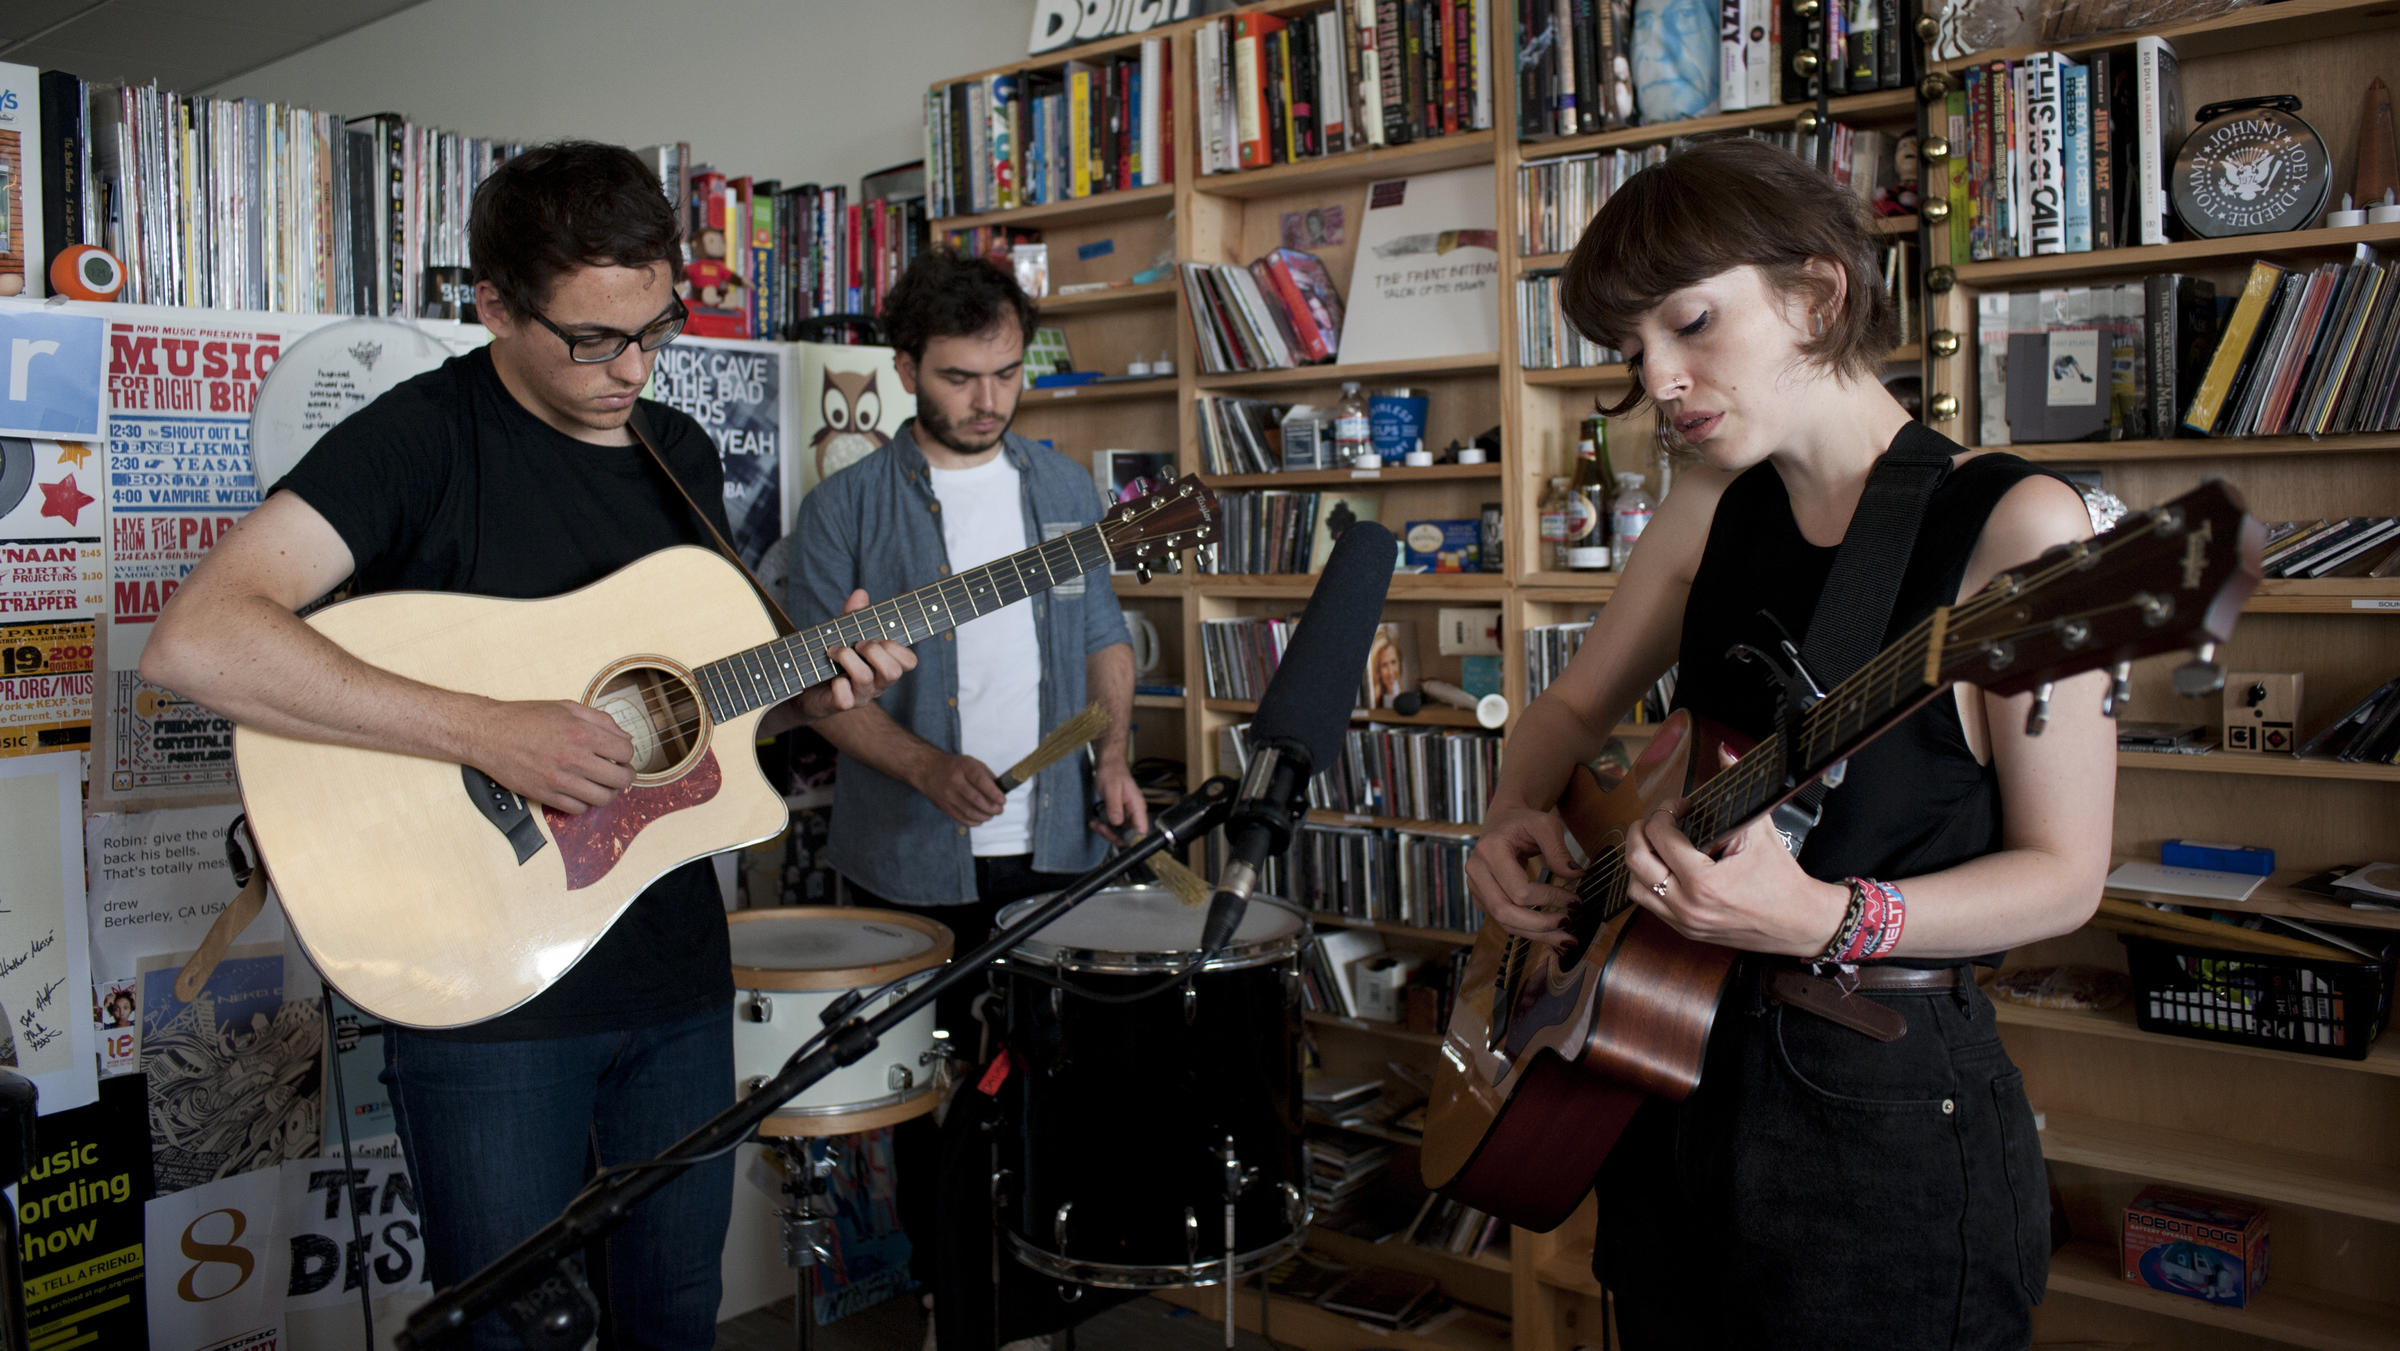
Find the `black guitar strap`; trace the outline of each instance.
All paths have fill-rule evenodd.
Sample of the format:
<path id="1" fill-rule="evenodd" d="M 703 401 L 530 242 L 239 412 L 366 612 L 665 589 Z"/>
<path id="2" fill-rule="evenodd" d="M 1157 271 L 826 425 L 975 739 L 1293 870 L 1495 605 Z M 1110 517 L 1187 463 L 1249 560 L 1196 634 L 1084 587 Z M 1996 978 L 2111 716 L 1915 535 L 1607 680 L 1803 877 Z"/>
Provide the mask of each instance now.
<path id="1" fill-rule="evenodd" d="M 779 601 L 740 557 L 682 483 L 649 436 L 640 404 L 637 399 L 628 426 L 635 439 L 647 452 L 699 521 L 719 552 L 738 569 L 762 601 L 778 628 L 778 636 L 788 636 L 797 630 Z"/>
<path id="2" fill-rule="evenodd" d="M 1823 692 L 1831 690 L 1880 650 L 1930 499 L 1951 468 L 1952 451 L 1948 441 L 1913 419 L 1905 424 L 1888 450 L 1876 461 L 1841 543 L 1801 645 L 1801 659 Z M 1821 779 L 1810 782 L 1794 799 L 1806 820 L 1814 821 L 1828 788 Z M 1787 701 L 1778 731 L 1784 733 L 1787 750 L 1797 747 L 1796 714 Z"/>

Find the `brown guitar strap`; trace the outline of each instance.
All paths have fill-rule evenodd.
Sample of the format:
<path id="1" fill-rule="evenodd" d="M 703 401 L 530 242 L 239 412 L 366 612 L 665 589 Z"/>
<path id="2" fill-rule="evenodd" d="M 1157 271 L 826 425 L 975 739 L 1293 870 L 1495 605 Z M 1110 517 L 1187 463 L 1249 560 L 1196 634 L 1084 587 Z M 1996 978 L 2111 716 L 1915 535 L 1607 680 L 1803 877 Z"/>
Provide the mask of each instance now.
<path id="1" fill-rule="evenodd" d="M 227 829 L 226 857 L 242 890 L 219 912 L 196 951 L 179 973 L 173 988 L 178 1000 L 188 1003 L 194 1000 L 235 939 L 257 916 L 263 907 L 268 884 L 267 869 L 252 864 L 256 846 L 253 838 L 250 855 L 244 853 L 235 837 L 237 831 L 247 834 L 246 816 L 237 816 Z"/>
<path id="2" fill-rule="evenodd" d="M 628 426 L 635 439 L 647 452 L 699 521 L 721 555 L 733 564 L 751 585 L 778 626 L 779 636 L 788 636 L 797 629 L 778 600 L 739 556 L 674 472 L 649 436 L 638 399 Z"/>

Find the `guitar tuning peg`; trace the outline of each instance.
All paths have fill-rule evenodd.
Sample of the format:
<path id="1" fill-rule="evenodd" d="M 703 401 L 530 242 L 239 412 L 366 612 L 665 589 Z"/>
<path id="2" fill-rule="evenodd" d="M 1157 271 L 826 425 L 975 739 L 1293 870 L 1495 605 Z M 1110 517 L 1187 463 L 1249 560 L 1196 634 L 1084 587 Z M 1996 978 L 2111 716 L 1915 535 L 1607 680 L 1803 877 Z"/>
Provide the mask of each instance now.
<path id="1" fill-rule="evenodd" d="M 1142 559 L 1135 562 L 1134 569 L 1138 583 L 1147 584 L 1152 579 L 1152 561 L 1147 559 Z"/>
<path id="2" fill-rule="evenodd" d="M 2102 711 L 2104 717 L 2115 718 L 2130 701 L 2130 662 L 2119 662 L 2111 669 L 2112 681 L 2109 691 L 2104 695 Z"/>
<path id="3" fill-rule="evenodd" d="M 1180 575 L 1182 571 L 1180 554 L 1170 551 L 1160 559 L 1161 570 L 1169 575 Z"/>
<path id="4" fill-rule="evenodd" d="M 2027 713 L 2025 724 L 2026 736 L 2039 736 L 2046 727 L 2054 686 L 2053 682 L 2043 682 L 2036 691 L 2033 702 Z"/>
<path id="5" fill-rule="evenodd" d="M 2198 697 L 2222 691 L 2224 683 L 2224 670 L 2214 659 L 2217 643 L 2210 641 L 2200 643 L 2194 650 L 2194 659 L 2178 667 L 2173 674 L 2173 687 L 2176 693 L 2185 697 Z"/>

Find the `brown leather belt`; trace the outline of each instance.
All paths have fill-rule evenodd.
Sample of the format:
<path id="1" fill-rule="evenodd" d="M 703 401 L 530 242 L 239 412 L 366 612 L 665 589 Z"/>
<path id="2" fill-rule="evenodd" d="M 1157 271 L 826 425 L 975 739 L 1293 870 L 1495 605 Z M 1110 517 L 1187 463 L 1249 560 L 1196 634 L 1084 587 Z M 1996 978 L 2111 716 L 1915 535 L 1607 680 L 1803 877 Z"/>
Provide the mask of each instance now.
<path id="1" fill-rule="evenodd" d="M 1820 976 L 1806 966 L 1775 964 L 1762 972 L 1761 986 L 1771 998 L 1887 1043 L 1907 1034 L 1907 1019 L 1894 1007 L 1858 997 L 1859 992 L 1934 992 L 1958 988 L 1972 980 L 1965 966 L 1926 969 L 1880 964 L 1857 967 L 1849 979 Z"/>
<path id="2" fill-rule="evenodd" d="M 1860 965 L 1856 971 L 1856 988 L 1875 991 L 1934 991 L 1952 989 L 1970 983 L 1967 966 L 1923 968 L 1884 964 Z"/>

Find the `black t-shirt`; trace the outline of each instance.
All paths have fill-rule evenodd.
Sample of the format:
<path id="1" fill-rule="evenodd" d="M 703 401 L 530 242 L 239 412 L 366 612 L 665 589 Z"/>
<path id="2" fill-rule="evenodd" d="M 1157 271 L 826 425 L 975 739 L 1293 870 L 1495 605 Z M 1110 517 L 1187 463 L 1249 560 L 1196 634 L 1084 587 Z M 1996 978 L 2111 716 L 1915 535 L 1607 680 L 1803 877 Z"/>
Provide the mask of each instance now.
<path id="1" fill-rule="evenodd" d="M 353 553 L 357 593 L 430 589 L 520 599 L 548 597 L 586 586 L 643 555 L 680 543 L 710 545 L 706 534 L 642 447 L 589 445 L 553 429 L 519 404 L 500 381 L 488 349 L 479 349 L 398 386 L 331 429 L 272 491 L 293 491 L 331 524 Z M 631 905 L 587 956 L 543 993 L 510 1014 L 443 1034 L 469 1040 L 532 1038 L 618 1030 L 691 1016 L 731 1001 L 728 930 L 711 867 L 702 860 L 666 874 Z M 682 412 L 643 400 L 643 421 L 679 480 L 724 531 L 721 464 L 706 431 Z"/>
<path id="2" fill-rule="evenodd" d="M 1736 478 L 1721 497 L 1685 609 L 1675 703 L 1756 740 L 1774 731 L 1775 691 L 1755 666 L 1726 659 L 1734 645 L 1745 643 L 1770 651 L 1786 632 L 1797 645 L 1807 630 L 1838 550 L 1809 543 L 1792 516 L 1782 477 L 1764 462 Z M 1992 765 L 1975 760 L 1951 694 L 1929 702 L 1850 758 L 1845 784 L 1825 797 L 1822 816 L 1798 858 L 1808 874 L 1827 881 L 1853 876 L 1898 878 L 1942 870 L 1994 851 L 2002 844 L 1997 777 Z M 1929 502 L 1880 647 L 1903 637 L 1935 608 L 1952 602 L 1989 513 L 2015 484 L 2046 472 L 2013 455 L 1994 453 L 1971 457 L 1948 474 Z M 1957 446 L 1914 423 L 1900 435 L 1921 434 L 1954 454 Z M 1908 965 L 1952 965 L 1957 963 L 1907 960 Z"/>

